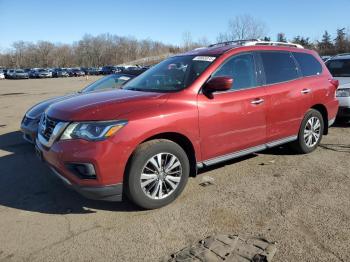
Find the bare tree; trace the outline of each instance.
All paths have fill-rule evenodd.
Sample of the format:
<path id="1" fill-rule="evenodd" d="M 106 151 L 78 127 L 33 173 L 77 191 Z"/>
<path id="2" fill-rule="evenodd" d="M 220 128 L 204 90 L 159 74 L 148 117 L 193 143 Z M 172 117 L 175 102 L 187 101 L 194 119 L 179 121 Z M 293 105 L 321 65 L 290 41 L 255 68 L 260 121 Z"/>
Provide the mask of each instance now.
<path id="1" fill-rule="evenodd" d="M 184 32 L 182 36 L 183 40 L 183 46 L 184 50 L 188 50 L 192 49 L 193 45 L 193 40 L 191 32 L 187 31 L 185 32 Z"/>
<path id="2" fill-rule="evenodd" d="M 221 33 L 218 35 L 217 39 L 219 42 L 236 40 L 249 39 L 256 39 L 261 38 L 265 36 L 267 32 L 267 27 L 265 23 L 249 15 L 240 15 L 235 17 L 229 21 L 228 28 L 227 32 Z"/>

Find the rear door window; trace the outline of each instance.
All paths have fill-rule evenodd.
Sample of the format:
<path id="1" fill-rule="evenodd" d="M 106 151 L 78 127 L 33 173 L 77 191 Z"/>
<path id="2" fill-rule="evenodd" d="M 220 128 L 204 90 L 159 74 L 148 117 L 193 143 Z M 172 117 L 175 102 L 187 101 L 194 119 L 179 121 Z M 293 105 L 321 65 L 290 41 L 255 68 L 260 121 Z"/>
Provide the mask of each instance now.
<path id="1" fill-rule="evenodd" d="M 321 74 L 322 70 L 322 66 L 318 60 L 312 55 L 305 53 L 294 52 L 293 55 L 297 61 L 298 65 L 299 64 L 301 71 L 301 72 L 304 77 L 309 76 L 317 75 Z"/>
<path id="2" fill-rule="evenodd" d="M 296 65 L 292 56 L 290 52 L 281 52 L 268 51 L 264 52 L 260 52 L 261 57 L 263 66 L 264 66 L 266 85 L 293 80 L 299 78 L 299 74 Z"/>
<path id="3" fill-rule="evenodd" d="M 248 53 L 234 56 L 226 61 L 224 63 L 213 75 L 213 77 L 224 76 L 228 76 L 233 78 L 233 84 L 231 88 L 233 90 L 237 90 L 251 88 L 257 86 L 256 70 L 254 56 L 252 53 Z"/>

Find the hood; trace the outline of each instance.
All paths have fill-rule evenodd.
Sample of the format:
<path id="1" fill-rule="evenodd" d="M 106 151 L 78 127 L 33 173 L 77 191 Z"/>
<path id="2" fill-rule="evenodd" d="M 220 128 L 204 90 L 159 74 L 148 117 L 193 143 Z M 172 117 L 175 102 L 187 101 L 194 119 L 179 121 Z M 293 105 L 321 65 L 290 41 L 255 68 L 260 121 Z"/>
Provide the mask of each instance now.
<path id="1" fill-rule="evenodd" d="M 48 116 L 52 118 L 67 121 L 78 121 L 111 120 L 116 119 L 121 116 L 136 110 L 142 111 L 152 107 L 157 106 L 166 101 L 168 94 L 164 93 L 144 92 L 119 89 L 110 91 L 85 93 L 55 103 L 50 106 L 47 112 Z"/>
<path id="2" fill-rule="evenodd" d="M 339 88 L 350 88 L 349 83 L 350 85 L 350 77 L 335 77 L 333 78 L 339 81 Z"/>
<path id="3" fill-rule="evenodd" d="M 70 94 L 68 95 L 62 96 L 49 99 L 41 102 L 37 104 L 27 111 L 26 116 L 30 117 L 31 118 L 36 118 L 34 119 L 40 118 L 41 114 L 52 104 L 56 102 L 58 102 L 76 95 L 79 95 L 77 94 Z"/>

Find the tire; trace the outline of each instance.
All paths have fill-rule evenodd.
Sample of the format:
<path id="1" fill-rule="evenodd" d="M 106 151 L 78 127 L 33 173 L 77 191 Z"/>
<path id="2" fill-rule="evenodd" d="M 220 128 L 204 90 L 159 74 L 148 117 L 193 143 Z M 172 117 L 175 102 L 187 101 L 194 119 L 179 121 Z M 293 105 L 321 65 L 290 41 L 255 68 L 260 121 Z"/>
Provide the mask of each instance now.
<path id="1" fill-rule="evenodd" d="M 128 198 L 137 205 L 145 209 L 154 209 L 159 208 L 168 204 L 175 200 L 183 190 L 187 182 L 190 171 L 190 167 L 188 158 L 184 150 L 177 144 L 169 140 L 163 139 L 157 139 L 143 143 L 137 148 L 132 157 L 127 168 L 125 176 L 125 190 Z M 159 169 L 159 159 L 161 166 L 165 170 Z M 167 166 L 170 168 L 166 172 Z M 143 174 L 142 178 L 141 180 L 141 174 Z"/>
<path id="2" fill-rule="evenodd" d="M 300 129 L 298 135 L 298 139 L 292 143 L 292 147 L 297 153 L 304 154 L 310 153 L 316 149 L 322 139 L 323 134 L 324 130 L 324 120 L 322 114 L 318 111 L 314 109 L 307 110 L 307 112 L 301 124 Z M 313 122 L 315 128 L 318 120 L 319 124 L 319 128 L 311 129 L 313 133 L 310 133 L 310 128 Z M 307 131 L 309 135 L 306 134 Z M 318 135 L 317 139 L 316 133 Z M 310 140 L 308 140 L 311 139 L 311 143 Z"/>

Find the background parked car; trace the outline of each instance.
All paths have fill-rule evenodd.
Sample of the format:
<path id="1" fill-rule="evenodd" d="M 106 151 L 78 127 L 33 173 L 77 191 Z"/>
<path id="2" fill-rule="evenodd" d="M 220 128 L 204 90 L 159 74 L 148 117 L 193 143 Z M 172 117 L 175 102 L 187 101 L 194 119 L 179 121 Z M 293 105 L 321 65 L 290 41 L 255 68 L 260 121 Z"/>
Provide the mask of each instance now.
<path id="1" fill-rule="evenodd" d="M 85 75 L 84 71 L 81 70 L 76 68 L 72 68 L 74 69 L 71 69 L 67 71 L 70 77 L 74 77 L 72 76 L 76 77 L 81 76 L 85 76 Z"/>
<path id="2" fill-rule="evenodd" d="M 54 69 L 52 72 L 52 77 L 68 77 L 69 75 L 67 71 L 59 68 L 60 69 Z"/>
<path id="3" fill-rule="evenodd" d="M 31 78 L 51 78 L 52 76 L 52 72 L 51 72 L 46 69 L 35 69 L 30 71 L 29 76 Z"/>
<path id="4" fill-rule="evenodd" d="M 105 75 L 116 73 L 123 71 L 121 69 L 121 68 L 114 66 L 105 66 L 103 67 L 102 68 L 102 74 Z"/>
<path id="5" fill-rule="evenodd" d="M 99 75 L 100 73 L 98 69 L 99 68 L 91 67 L 87 67 L 89 68 L 84 67 L 80 69 L 83 71 L 84 71 L 85 75 Z"/>
<path id="6" fill-rule="evenodd" d="M 0 70 L 0 79 L 5 79 L 5 75 L 3 70 Z"/>
<path id="7" fill-rule="evenodd" d="M 6 79 L 10 79 L 13 78 L 14 72 L 15 74 L 15 69 L 9 69 L 7 70 L 5 75 Z"/>
<path id="8" fill-rule="evenodd" d="M 29 78 L 36 78 L 36 73 L 37 73 L 35 69 L 31 69 L 28 74 L 29 76 Z"/>
<path id="9" fill-rule="evenodd" d="M 78 95 L 82 93 L 93 92 L 104 90 L 121 88 L 124 84 L 136 76 L 137 74 L 132 75 L 120 73 L 116 74 L 113 74 L 102 78 L 89 85 L 80 91 L 79 92 L 46 100 L 34 106 L 28 110 L 23 118 L 21 125 L 21 131 L 22 129 L 24 139 L 30 143 L 34 143 L 37 134 L 38 126 L 39 121 L 42 113 L 52 104 L 74 96 Z"/>
<path id="10" fill-rule="evenodd" d="M 339 80 L 339 86 L 337 90 L 336 95 L 339 101 L 339 108 L 337 116 L 338 118 L 342 118 L 348 120 L 350 119 L 350 54 L 341 54 L 331 58 L 327 60 L 326 65 L 331 73 L 335 79 Z"/>
<path id="11" fill-rule="evenodd" d="M 28 73 L 27 73 L 22 69 L 12 69 L 8 70 L 7 74 L 7 78 L 12 79 L 28 79 L 29 77 Z"/>

